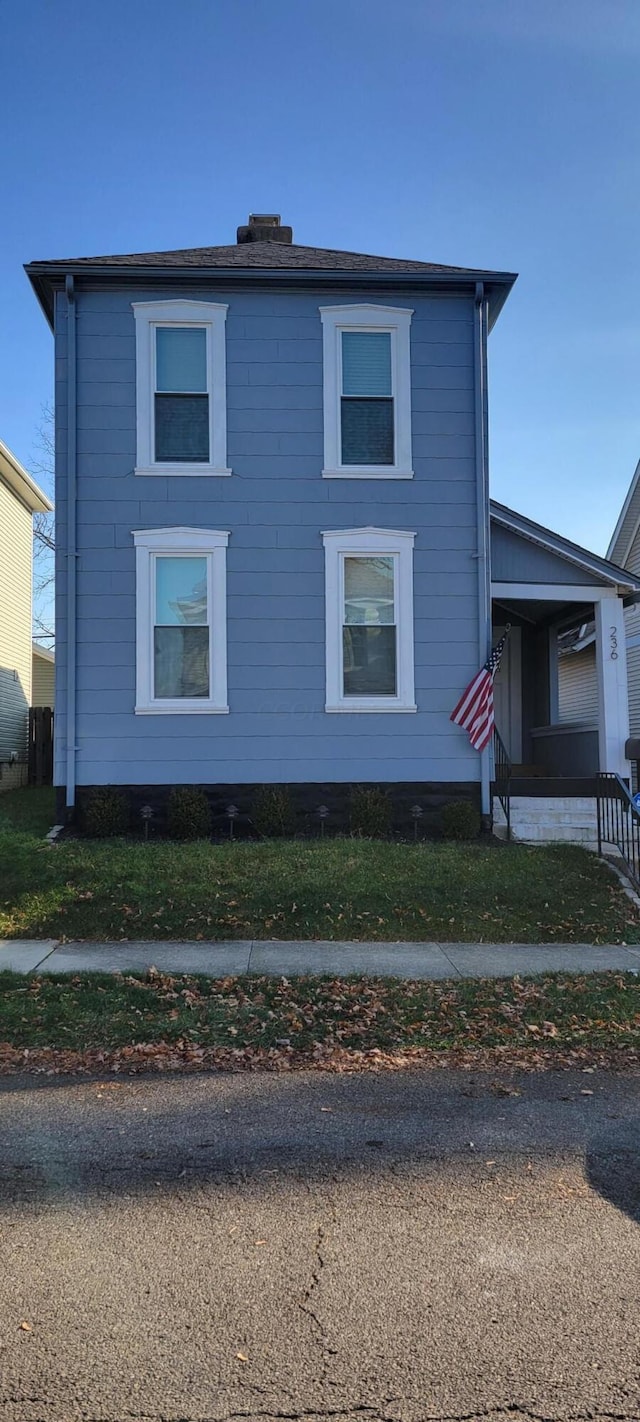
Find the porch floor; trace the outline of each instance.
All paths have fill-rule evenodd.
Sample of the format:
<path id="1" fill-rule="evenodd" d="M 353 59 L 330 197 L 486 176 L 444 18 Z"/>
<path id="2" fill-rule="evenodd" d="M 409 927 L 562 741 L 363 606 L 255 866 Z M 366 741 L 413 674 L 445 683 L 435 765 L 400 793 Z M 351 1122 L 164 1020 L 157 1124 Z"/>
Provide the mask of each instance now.
<path id="1" fill-rule="evenodd" d="M 511 793 L 512 798 L 524 796 L 531 798 L 557 799 L 595 797 L 597 786 L 596 777 L 556 777 L 540 774 L 533 776 L 519 774 L 520 767 L 516 767 L 510 781 Z M 495 781 L 492 787 L 494 797 L 496 793 Z"/>

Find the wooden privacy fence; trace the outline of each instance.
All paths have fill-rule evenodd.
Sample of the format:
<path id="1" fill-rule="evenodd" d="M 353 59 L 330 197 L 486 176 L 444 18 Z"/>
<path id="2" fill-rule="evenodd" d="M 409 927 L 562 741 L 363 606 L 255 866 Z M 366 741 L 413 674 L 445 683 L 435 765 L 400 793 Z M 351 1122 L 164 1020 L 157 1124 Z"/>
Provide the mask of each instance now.
<path id="1" fill-rule="evenodd" d="M 54 713 L 50 707 L 36 707 L 29 710 L 28 778 L 30 785 L 42 786 L 53 784 L 53 727 Z"/>

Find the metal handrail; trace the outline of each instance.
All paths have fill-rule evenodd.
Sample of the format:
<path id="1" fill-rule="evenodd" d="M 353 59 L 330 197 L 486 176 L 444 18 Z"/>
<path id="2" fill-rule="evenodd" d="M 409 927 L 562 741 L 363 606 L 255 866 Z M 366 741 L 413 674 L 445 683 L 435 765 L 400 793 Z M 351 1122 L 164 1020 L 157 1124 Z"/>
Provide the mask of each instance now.
<path id="1" fill-rule="evenodd" d="M 630 878 L 640 889 L 640 813 L 624 780 L 616 773 L 601 773 L 596 776 L 597 799 L 598 853 L 602 857 L 604 844 L 612 846 L 617 850 L 624 862 Z"/>
<path id="2" fill-rule="evenodd" d="M 506 821 L 506 840 L 511 841 L 511 792 L 512 764 L 505 746 L 498 731 L 494 725 L 495 792 L 504 812 Z"/>

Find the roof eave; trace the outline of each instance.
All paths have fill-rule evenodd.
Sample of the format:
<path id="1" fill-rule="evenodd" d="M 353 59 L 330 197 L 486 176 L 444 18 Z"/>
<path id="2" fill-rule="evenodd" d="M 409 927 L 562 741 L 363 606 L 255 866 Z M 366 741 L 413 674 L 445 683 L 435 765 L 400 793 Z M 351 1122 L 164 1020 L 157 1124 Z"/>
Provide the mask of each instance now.
<path id="1" fill-rule="evenodd" d="M 640 592 L 640 580 L 607 559 L 603 559 L 578 545 L 553 532 L 500 504 L 494 500 L 490 501 L 491 518 L 521 536 L 579 567 L 584 568 L 613 586 L 625 589 L 631 593 Z"/>
<path id="2" fill-rule="evenodd" d="M 517 278 L 517 274 L 477 270 L 461 273 L 434 272 L 370 271 L 341 269 L 291 268 L 179 267 L 158 265 L 117 267 L 83 263 L 54 266 L 48 263 L 30 262 L 24 268 L 47 319 L 53 329 L 54 291 L 64 285 L 65 277 L 70 274 L 76 282 L 103 282 L 116 279 L 122 284 L 198 284 L 204 280 L 226 285 L 251 282 L 288 286 L 340 286 L 364 288 L 383 285 L 390 286 L 474 290 L 478 282 L 482 282 L 488 290 L 491 328 L 494 324 Z"/>
<path id="3" fill-rule="evenodd" d="M 626 518 L 632 503 L 640 477 L 640 460 L 635 470 L 615 528 L 607 550 L 607 557 L 611 558 L 621 536 Z M 621 550 L 621 555 L 625 560 L 629 555 L 634 536 L 637 529 L 637 524 Z"/>
<path id="4" fill-rule="evenodd" d="M 22 466 L 9 448 L 0 439 L 0 476 L 23 503 L 27 506 L 31 513 L 41 512 L 46 513 L 52 512 L 54 506 L 45 494 Z"/>
<path id="5" fill-rule="evenodd" d="M 54 288 L 50 281 L 46 281 L 38 274 L 31 274 L 29 267 L 24 267 L 41 308 L 50 327 L 54 330 Z"/>

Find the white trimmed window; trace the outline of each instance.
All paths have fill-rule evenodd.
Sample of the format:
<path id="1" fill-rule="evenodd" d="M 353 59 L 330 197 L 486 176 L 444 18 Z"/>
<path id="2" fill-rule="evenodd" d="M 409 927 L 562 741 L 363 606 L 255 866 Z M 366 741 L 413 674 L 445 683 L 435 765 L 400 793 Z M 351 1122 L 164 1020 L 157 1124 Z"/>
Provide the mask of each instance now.
<path id="1" fill-rule="evenodd" d="M 210 475 L 228 475 L 226 443 L 226 370 L 225 325 L 228 307 L 217 303 L 190 301 L 133 303 L 136 328 L 137 474 Z"/>
<path id="2" fill-rule="evenodd" d="M 369 711 L 415 711 L 414 687 L 413 548 L 415 533 L 367 528 L 324 533 L 326 590 L 326 708 L 328 712 Z"/>
<path id="3" fill-rule="evenodd" d="M 136 549 L 136 602 L 137 646 L 136 713 L 204 713 L 227 712 L 226 554 L 229 532 L 186 528 L 135 531 L 133 535 Z"/>
<path id="4" fill-rule="evenodd" d="M 410 309 L 367 304 L 320 308 L 323 330 L 324 412 L 324 478 L 412 478 L 410 358 L 410 328 L 412 313 Z"/>

